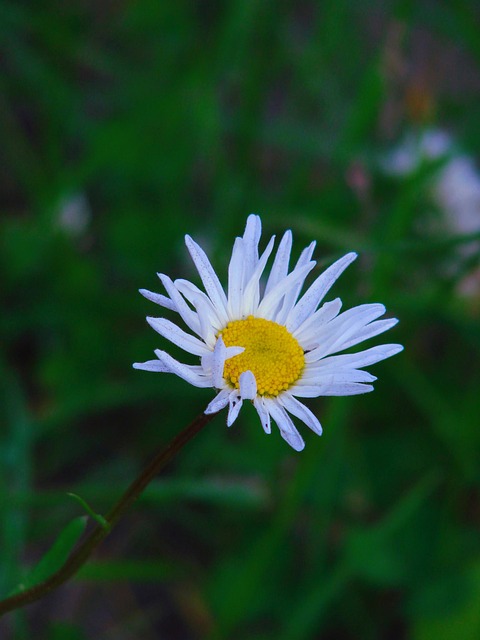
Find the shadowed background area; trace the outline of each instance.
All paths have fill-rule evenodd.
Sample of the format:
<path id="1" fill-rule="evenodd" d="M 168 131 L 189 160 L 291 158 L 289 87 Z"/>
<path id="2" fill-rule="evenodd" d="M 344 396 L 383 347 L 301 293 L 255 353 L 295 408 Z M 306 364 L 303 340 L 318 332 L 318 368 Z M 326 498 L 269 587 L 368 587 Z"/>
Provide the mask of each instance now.
<path id="1" fill-rule="evenodd" d="M 480 144 L 478 110 L 480 50 L 478 4 L 466 0 L 360 3 L 350 0 L 316 2 L 190 1 L 24 2 L 0 0 L 0 181 L 1 197 L 0 240 L 0 592 L 3 598 L 23 583 L 66 526 L 85 512 L 66 492 L 77 492 L 99 513 L 106 511 L 152 454 L 204 409 L 214 395 L 171 376 L 132 370 L 131 362 L 151 359 L 153 350 L 168 345 L 145 324 L 145 315 L 170 315 L 137 294 L 140 287 L 161 291 L 156 271 L 199 282 L 182 240 L 188 232 L 206 249 L 223 283 L 233 242 L 252 210 L 262 216 L 265 236 L 294 230 L 294 260 L 312 239 L 317 239 L 315 274 L 348 250 L 361 254 L 328 296 L 341 296 L 345 308 L 365 302 L 383 302 L 401 324 L 366 347 L 385 341 L 404 343 L 406 352 L 370 369 L 379 377 L 373 394 L 350 398 L 321 398 L 308 402 L 325 427 L 322 439 L 302 428 L 307 447 L 300 455 L 292 451 L 275 430 L 266 437 L 252 407 L 247 406 L 230 431 L 220 414 L 159 477 L 74 581 L 37 603 L 0 621 L 1 638 L 63 640 L 204 639 L 477 640 L 480 635 L 479 311 L 480 307 L 480 175 L 475 162 Z"/>

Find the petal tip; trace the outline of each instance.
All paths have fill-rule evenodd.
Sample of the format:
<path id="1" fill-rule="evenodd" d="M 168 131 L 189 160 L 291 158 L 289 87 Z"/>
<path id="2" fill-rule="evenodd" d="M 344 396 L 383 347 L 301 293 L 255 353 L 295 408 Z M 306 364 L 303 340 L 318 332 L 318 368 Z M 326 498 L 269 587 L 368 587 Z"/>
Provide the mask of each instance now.
<path id="1" fill-rule="evenodd" d="M 398 344 L 392 344 L 391 347 L 391 353 L 389 357 L 391 357 L 400 353 L 403 351 L 404 351 L 404 345 Z"/>
<path id="2" fill-rule="evenodd" d="M 299 439 L 294 441 L 291 439 L 287 440 L 288 444 L 297 452 L 301 452 L 305 447 L 305 442 L 300 437 Z"/>

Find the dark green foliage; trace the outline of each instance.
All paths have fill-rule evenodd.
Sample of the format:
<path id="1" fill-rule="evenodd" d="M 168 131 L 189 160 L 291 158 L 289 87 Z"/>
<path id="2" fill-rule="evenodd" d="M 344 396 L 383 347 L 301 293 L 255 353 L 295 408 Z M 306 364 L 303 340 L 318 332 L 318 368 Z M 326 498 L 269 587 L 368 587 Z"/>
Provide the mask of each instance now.
<path id="1" fill-rule="evenodd" d="M 267 437 L 249 406 L 229 431 L 219 415 L 149 489 L 75 580 L 41 602 L 0 621 L 0 635 L 7 640 L 113 638 L 343 640 L 475 640 L 480 637 L 480 418 L 479 322 L 478 236 L 447 229 L 430 187 L 443 168 L 442 161 L 424 162 L 405 179 L 384 175 L 379 159 L 406 134 L 436 127 L 452 134 L 457 148 L 474 155 L 480 146 L 478 113 L 479 11 L 475 2 L 255 2 L 244 1 L 26 2 L 0 0 L 0 142 L 2 154 L 0 232 L 0 596 L 36 579 L 54 539 L 84 511 L 66 492 L 77 492 L 96 512 L 104 514 L 150 456 L 205 408 L 213 394 L 170 376 L 132 370 L 131 362 L 146 360 L 167 344 L 146 325 L 143 317 L 164 312 L 137 295 L 140 287 L 161 291 L 157 270 L 175 277 L 196 278 L 182 241 L 187 232 L 204 245 L 224 283 L 232 243 L 251 211 L 261 214 L 266 236 L 292 228 L 296 254 L 314 238 L 319 270 L 347 250 L 359 250 L 360 258 L 333 288 L 345 306 L 380 301 L 401 321 L 386 340 L 405 344 L 405 353 L 372 368 L 379 378 L 373 395 L 310 401 L 325 428 L 322 439 L 306 432 L 307 449 L 295 455 L 275 431 Z"/>

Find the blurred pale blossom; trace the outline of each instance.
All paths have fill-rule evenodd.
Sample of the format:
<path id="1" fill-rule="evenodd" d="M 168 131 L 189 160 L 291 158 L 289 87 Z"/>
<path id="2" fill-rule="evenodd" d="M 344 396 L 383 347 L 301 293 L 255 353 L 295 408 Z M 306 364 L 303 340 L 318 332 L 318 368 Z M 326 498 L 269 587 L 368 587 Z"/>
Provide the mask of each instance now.
<path id="1" fill-rule="evenodd" d="M 56 220 L 57 226 L 69 236 L 73 238 L 82 235 L 86 230 L 90 222 L 92 215 L 90 206 L 86 194 L 77 192 L 63 197 L 60 201 L 57 210 Z"/>
<path id="2" fill-rule="evenodd" d="M 385 173 L 400 179 L 414 174 L 428 162 L 439 162 L 439 167 L 430 181 L 429 195 L 440 213 L 439 226 L 442 231 L 457 235 L 466 235 L 480 232 L 480 173 L 473 158 L 464 152 L 451 134 L 441 129 L 428 129 L 420 134 L 409 133 L 400 144 L 382 159 L 381 166 Z M 460 292 L 472 294 L 480 288 L 480 280 L 478 270 L 460 282 Z M 480 241 L 473 240 L 459 245 L 459 258 L 469 258 L 480 253 Z"/>
<path id="3" fill-rule="evenodd" d="M 386 173 L 393 176 L 403 177 L 408 176 L 416 172 L 426 161 L 430 161 L 448 157 L 452 152 L 453 143 L 449 134 L 441 130 L 434 129 L 425 131 L 419 135 L 412 132 L 408 133 L 397 147 L 390 152 L 382 159 L 381 166 Z"/>

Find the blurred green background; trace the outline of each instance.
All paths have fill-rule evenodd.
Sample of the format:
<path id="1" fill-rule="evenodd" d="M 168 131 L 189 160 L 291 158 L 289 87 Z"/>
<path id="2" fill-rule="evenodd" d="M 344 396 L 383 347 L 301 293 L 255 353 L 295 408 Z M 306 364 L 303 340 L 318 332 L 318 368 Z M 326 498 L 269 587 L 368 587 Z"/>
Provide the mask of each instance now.
<path id="1" fill-rule="evenodd" d="M 293 229 L 295 255 L 314 238 L 319 269 L 350 249 L 361 256 L 336 285 L 330 297 L 341 296 L 345 306 L 380 301 L 402 322 L 375 342 L 403 342 L 406 352 L 372 369 L 379 377 L 374 394 L 350 398 L 322 398 L 309 402 L 325 427 L 322 439 L 305 432 L 306 450 L 296 455 L 275 431 L 267 438 L 250 406 L 229 431 L 219 415 L 153 484 L 77 578 L 42 601 L 0 621 L 0 636 L 17 640 L 166 639 L 478 640 L 480 636 L 479 309 L 480 178 L 474 161 L 480 147 L 479 4 L 472 2 L 242 1 L 0 1 L 0 184 L 2 204 L 0 223 L 0 419 L 0 593 L 5 596 L 22 583 L 68 523 L 84 512 L 66 493 L 80 493 L 98 512 L 105 512 L 152 454 L 206 407 L 213 394 L 172 377 L 132 370 L 131 362 L 147 360 L 167 343 L 147 326 L 143 317 L 164 313 L 137 293 L 140 287 L 161 291 L 155 272 L 197 280 L 182 239 L 189 232 L 206 249 L 224 283 L 232 244 L 252 210 L 262 216 L 265 236 Z"/>

